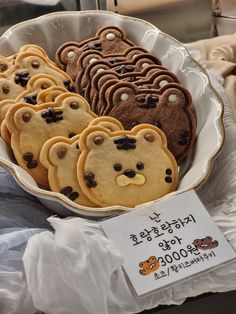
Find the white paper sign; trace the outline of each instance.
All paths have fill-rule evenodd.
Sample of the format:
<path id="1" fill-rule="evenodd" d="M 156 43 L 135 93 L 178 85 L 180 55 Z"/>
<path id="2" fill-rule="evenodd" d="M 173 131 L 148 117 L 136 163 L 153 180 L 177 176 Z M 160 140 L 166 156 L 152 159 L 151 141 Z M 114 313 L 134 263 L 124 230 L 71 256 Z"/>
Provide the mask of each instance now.
<path id="1" fill-rule="evenodd" d="M 211 268 L 234 259 L 236 255 L 234 251 L 229 244 L 212 219 L 194 191 L 190 191 L 167 199 L 146 207 L 140 208 L 125 214 L 101 222 L 101 225 L 106 235 L 117 244 L 123 254 L 124 260 L 123 266 L 136 292 L 139 296 L 160 288 L 175 284 L 192 276 L 196 275 Z"/>

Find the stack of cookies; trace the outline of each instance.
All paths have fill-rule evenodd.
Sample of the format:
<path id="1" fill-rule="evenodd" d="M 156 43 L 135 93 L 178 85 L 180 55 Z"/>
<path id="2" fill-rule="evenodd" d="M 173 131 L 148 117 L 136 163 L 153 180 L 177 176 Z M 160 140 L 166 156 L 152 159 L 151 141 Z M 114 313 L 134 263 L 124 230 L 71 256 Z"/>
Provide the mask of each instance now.
<path id="1" fill-rule="evenodd" d="M 56 52 L 55 64 L 41 47 L 34 45 L 23 46 L 16 55 L 8 57 L 0 57 L 0 112 L 1 136 L 12 149 L 18 165 L 26 170 L 42 188 L 61 193 L 71 201 L 89 208 L 117 205 L 131 207 L 157 199 L 175 190 L 178 185 L 178 164 L 184 160 L 192 148 L 196 135 L 196 121 L 189 92 L 181 85 L 177 77 L 163 66 L 157 58 L 126 38 L 124 30 L 114 26 L 101 28 L 94 36 L 79 43 L 73 42 L 64 43 Z"/>
<path id="2" fill-rule="evenodd" d="M 64 43 L 56 52 L 56 64 L 67 73 L 75 83 L 75 90 L 87 100 L 93 112 L 100 116 L 108 115 L 119 120 L 127 131 L 131 129 L 135 126 L 145 123 L 154 125 L 161 129 L 165 134 L 167 138 L 168 147 L 176 159 L 179 164 L 187 155 L 191 149 L 195 140 L 196 128 L 196 120 L 193 110 L 191 96 L 187 90 L 181 85 L 178 79 L 174 74 L 161 65 L 160 60 L 126 38 L 124 30 L 114 26 L 109 26 L 101 29 L 97 32 L 96 36 L 79 43 L 72 42 Z"/>

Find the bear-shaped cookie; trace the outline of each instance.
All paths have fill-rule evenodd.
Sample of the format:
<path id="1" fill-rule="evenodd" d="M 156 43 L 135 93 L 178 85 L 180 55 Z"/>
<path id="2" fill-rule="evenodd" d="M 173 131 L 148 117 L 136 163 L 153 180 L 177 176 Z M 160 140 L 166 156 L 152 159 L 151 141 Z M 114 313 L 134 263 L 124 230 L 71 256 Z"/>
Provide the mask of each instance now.
<path id="1" fill-rule="evenodd" d="M 107 105 L 106 97 L 108 94 L 109 90 L 112 86 L 120 81 L 124 81 L 131 82 L 139 88 L 153 88 L 158 89 L 167 84 L 171 82 L 179 83 L 179 81 L 175 75 L 171 71 L 165 70 L 160 66 L 156 65 L 149 65 L 140 72 L 132 72 L 123 74 L 119 74 L 113 71 L 102 71 L 94 75 L 91 81 L 91 87 L 89 92 L 89 85 L 87 85 L 84 96 L 89 103 L 92 109 L 95 113 L 99 115 L 103 115 L 103 111 L 106 109 Z"/>
<path id="2" fill-rule="evenodd" d="M 159 60 L 154 56 L 148 53 L 133 55 L 133 58 L 131 60 L 127 60 L 119 63 L 111 63 L 107 60 L 99 60 L 95 61 L 88 65 L 84 72 L 79 72 L 76 78 L 75 83 L 75 88 L 77 92 L 83 95 L 84 89 L 94 76 L 94 67 L 100 71 L 98 65 L 101 65 L 101 68 L 109 70 L 122 75 L 123 74 L 131 72 L 140 72 L 147 67 L 151 65 L 156 65 L 160 67 L 160 69 L 166 69 L 161 65 Z"/>
<path id="3" fill-rule="evenodd" d="M 124 130 L 112 132 L 98 126 L 90 127 L 83 131 L 79 141 L 79 145 L 81 152 L 77 166 L 77 174 L 79 183 L 86 196 L 93 202 L 99 206 L 103 207 L 115 205 L 119 205 L 132 208 L 139 204 L 155 200 L 175 190 L 178 183 L 178 170 L 176 160 L 167 148 L 166 137 L 162 131 L 154 126 L 145 124 L 134 127 L 131 131 Z"/>
<path id="4" fill-rule="evenodd" d="M 54 77 L 59 84 L 57 85 L 64 85 L 68 91 L 73 91 L 73 86 L 72 82 L 70 78 L 66 73 L 59 69 L 51 62 L 40 54 L 35 52 L 27 51 L 23 52 L 16 57 L 14 66 L 4 73 L 0 73 L 0 100 L 7 99 L 14 99 L 21 93 L 26 89 L 28 82 L 33 75 L 40 73 L 45 73 L 50 75 Z"/>
<path id="5" fill-rule="evenodd" d="M 61 135 L 69 138 L 79 133 L 81 133 L 96 116 L 90 109 L 89 105 L 82 96 L 67 92 L 57 97 L 55 102 L 47 103 L 41 105 L 35 106 L 28 105 L 24 103 L 18 103 L 9 109 L 5 118 L 7 127 L 11 133 L 11 145 L 16 159 L 19 165 L 31 174 L 35 181 L 44 186 L 48 186 L 47 171 L 40 163 L 39 158 L 40 151 L 44 143 L 52 137 Z"/>
<path id="6" fill-rule="evenodd" d="M 16 98 L 12 99 L 5 99 L 0 101 L 0 123 L 4 119 L 7 111 L 13 103 L 22 102 L 28 103 L 34 105 L 41 102 L 37 99 L 37 95 L 42 91 L 51 87 L 55 86 L 59 86 L 64 89 L 63 90 L 64 92 L 68 91 L 63 87 L 64 85 L 62 82 L 51 75 L 49 75 L 44 73 L 40 73 L 32 76 L 28 82 L 24 91 L 19 94 Z"/>
<path id="7" fill-rule="evenodd" d="M 99 29 L 94 37 L 88 38 L 80 42 L 67 42 L 63 44 L 57 49 L 55 57 L 56 63 L 62 69 L 67 71 L 68 66 L 72 69 L 73 67 L 76 68 L 77 61 L 80 55 L 84 52 L 89 50 L 94 51 L 100 51 L 105 55 L 122 54 L 126 49 L 135 45 L 132 41 L 128 40 L 126 37 L 125 31 L 121 28 L 116 26 L 106 26 Z"/>
<path id="8" fill-rule="evenodd" d="M 81 152 L 78 143 L 80 136 L 80 134 L 71 138 L 67 138 L 60 136 L 53 137 L 44 143 L 40 153 L 40 162 L 48 171 L 48 180 L 50 188 L 53 192 L 59 192 L 78 204 L 89 207 L 93 207 L 97 206 L 88 199 L 81 189 L 77 177 L 77 162 Z M 88 127 L 97 125 L 106 128 L 112 132 L 123 129 L 121 123 L 113 118 L 109 117 L 98 117 L 91 121 Z"/>
<path id="9" fill-rule="evenodd" d="M 102 115 L 109 115 L 119 120 L 123 125 L 125 129 L 131 129 L 133 126 L 144 123 L 148 123 L 156 126 L 164 132 L 167 138 L 168 147 L 178 162 L 182 161 L 185 158 L 192 148 L 196 137 L 196 120 L 192 103 L 192 99 L 190 93 L 181 85 L 174 83 L 170 83 L 166 84 L 159 89 L 140 89 L 132 83 L 124 82 L 119 82 L 110 89 L 107 96 L 107 106 Z"/>
<path id="10" fill-rule="evenodd" d="M 5 99 L 0 101 L 0 115 L 1 135 L 6 143 L 10 146 L 10 140 L 11 136 L 9 131 L 4 120 L 7 112 L 11 106 L 19 102 L 23 102 L 28 103 L 32 105 L 48 102 L 54 101 L 57 96 L 68 91 L 62 86 L 56 86 L 62 84 L 62 83 L 55 78 L 50 75 L 43 73 L 39 73 L 41 74 L 36 74 L 28 81 L 26 89 L 14 99 Z"/>

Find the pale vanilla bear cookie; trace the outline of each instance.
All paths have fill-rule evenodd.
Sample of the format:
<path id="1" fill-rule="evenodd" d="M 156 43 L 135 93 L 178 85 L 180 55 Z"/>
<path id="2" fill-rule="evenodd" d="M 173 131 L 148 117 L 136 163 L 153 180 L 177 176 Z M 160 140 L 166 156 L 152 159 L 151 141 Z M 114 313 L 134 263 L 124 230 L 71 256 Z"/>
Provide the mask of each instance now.
<path id="1" fill-rule="evenodd" d="M 64 85 L 62 82 L 55 77 L 52 76 L 44 73 L 40 73 L 32 76 L 31 78 L 28 82 L 26 86 L 26 89 L 15 98 L 13 99 L 5 99 L 0 101 L 0 123 L 2 122 L 5 117 L 7 111 L 13 103 L 22 102 L 28 103 L 34 105 L 41 102 L 49 102 L 49 100 L 47 101 L 42 101 L 37 97 L 39 93 L 48 89 L 54 86 L 60 86 L 60 90 L 63 90 L 63 92 L 67 92 L 67 90 L 63 87 Z M 48 93 L 46 94 L 51 94 L 51 90 L 46 92 Z M 42 93 L 40 97 L 41 99 L 42 97 Z"/>
<path id="2" fill-rule="evenodd" d="M 74 90 L 72 82 L 69 76 L 63 71 L 58 68 L 51 62 L 46 58 L 35 52 L 27 51 L 23 52 L 16 57 L 14 66 L 4 73 L 0 73 L 0 100 L 7 99 L 14 99 L 21 93 L 25 90 L 28 82 L 33 75 L 41 73 L 45 73 L 50 75 L 54 77 L 60 84 L 65 86 L 69 92 Z"/>
<path id="3" fill-rule="evenodd" d="M 60 136 L 53 137 L 44 143 L 40 153 L 40 162 L 48 171 L 48 180 L 51 191 L 59 192 L 78 204 L 90 207 L 95 207 L 96 205 L 88 199 L 81 189 L 77 177 L 77 172 L 76 168 L 78 159 L 81 152 L 78 143 L 80 136 L 80 134 L 71 138 L 67 138 Z M 91 121 L 88 127 L 98 125 L 108 129 L 112 132 L 123 129 L 121 123 L 115 119 L 110 117 L 100 117 Z"/>
<path id="4" fill-rule="evenodd" d="M 4 119 L 9 108 L 15 104 L 19 102 L 23 102 L 28 103 L 32 105 L 48 102 L 54 101 L 57 96 L 68 91 L 62 86 L 56 86 L 62 84 L 55 78 L 50 75 L 44 73 L 40 73 L 35 75 L 28 81 L 26 90 L 16 97 L 15 100 L 11 99 L 5 99 L 0 101 L 0 115 L 1 135 L 5 142 L 10 146 L 10 142 L 11 134 L 7 128 L 6 123 Z"/>
<path id="5" fill-rule="evenodd" d="M 36 100 L 37 104 L 40 104 L 48 102 L 54 102 L 56 99 L 56 97 L 62 94 L 67 92 L 67 91 L 64 87 L 58 86 L 53 86 L 41 91 L 37 94 L 37 96 Z"/>
<path id="6" fill-rule="evenodd" d="M 79 96 L 79 95 L 67 92 L 57 97 L 56 101 L 36 106 L 33 106 L 22 103 L 17 104 L 8 110 L 6 117 L 6 121 L 7 127 L 11 133 L 11 145 L 16 159 L 19 165 L 32 175 L 33 178 L 41 185 L 48 186 L 47 173 L 46 169 L 40 164 L 39 157 L 40 151 L 44 143 L 49 139 L 55 136 L 61 135 L 69 138 L 79 133 L 81 133 L 96 116 L 90 109 L 88 104 L 83 97 Z"/>
<path id="7" fill-rule="evenodd" d="M 19 50 L 19 52 L 12 55 L 6 57 L 1 55 L 0 56 L 0 73 L 4 73 L 9 70 L 9 69 L 15 65 L 15 60 L 18 54 L 28 51 L 29 52 L 35 52 L 39 54 L 48 59 L 51 63 L 55 65 L 55 63 L 50 60 L 47 55 L 43 48 L 37 45 L 31 44 L 25 44 L 27 45 L 23 45 Z"/>
<path id="8" fill-rule="evenodd" d="M 79 183 L 85 195 L 94 203 L 102 207 L 114 205 L 120 205 L 130 207 L 157 199 L 175 190 L 178 183 L 178 170 L 176 160 L 167 148 L 166 137 L 162 131 L 156 127 L 146 124 L 135 126 L 131 131 L 122 130 L 115 132 L 111 132 L 98 126 L 91 127 L 84 130 L 80 137 L 79 144 L 81 152 L 77 166 L 77 174 Z"/>

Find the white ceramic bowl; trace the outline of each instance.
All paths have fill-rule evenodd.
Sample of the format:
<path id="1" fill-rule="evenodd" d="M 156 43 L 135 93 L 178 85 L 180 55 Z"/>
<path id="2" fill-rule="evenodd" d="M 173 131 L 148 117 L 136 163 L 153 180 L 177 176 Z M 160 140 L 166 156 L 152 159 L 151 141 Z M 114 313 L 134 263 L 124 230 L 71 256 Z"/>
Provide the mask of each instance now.
<path id="1" fill-rule="evenodd" d="M 181 181 L 176 193 L 198 188 L 205 182 L 211 170 L 213 162 L 220 151 L 224 140 L 224 131 L 222 122 L 223 106 L 222 101 L 212 87 L 206 72 L 188 53 L 182 44 L 173 38 L 162 32 L 148 22 L 138 19 L 104 11 L 83 11 L 79 12 L 59 12 L 46 15 L 17 24 L 4 33 L 0 39 L 0 54 L 7 56 L 16 52 L 23 45 L 29 43 L 41 45 L 53 60 L 57 48 L 66 41 L 80 41 L 93 36 L 100 27 L 111 25 L 116 25 L 125 29 L 128 38 L 157 56 L 168 69 L 175 73 L 181 82 L 191 93 L 197 117 L 197 139 L 192 154 L 180 167 Z M 0 165 L 10 170 L 19 185 L 25 190 L 39 198 L 42 202 L 56 213 L 63 216 L 75 214 L 92 217 L 101 217 L 119 213 L 129 209 L 116 206 L 101 208 L 87 208 L 76 204 L 61 194 L 42 190 L 28 173 L 14 163 L 11 152 L 4 141 L 0 138 Z"/>

